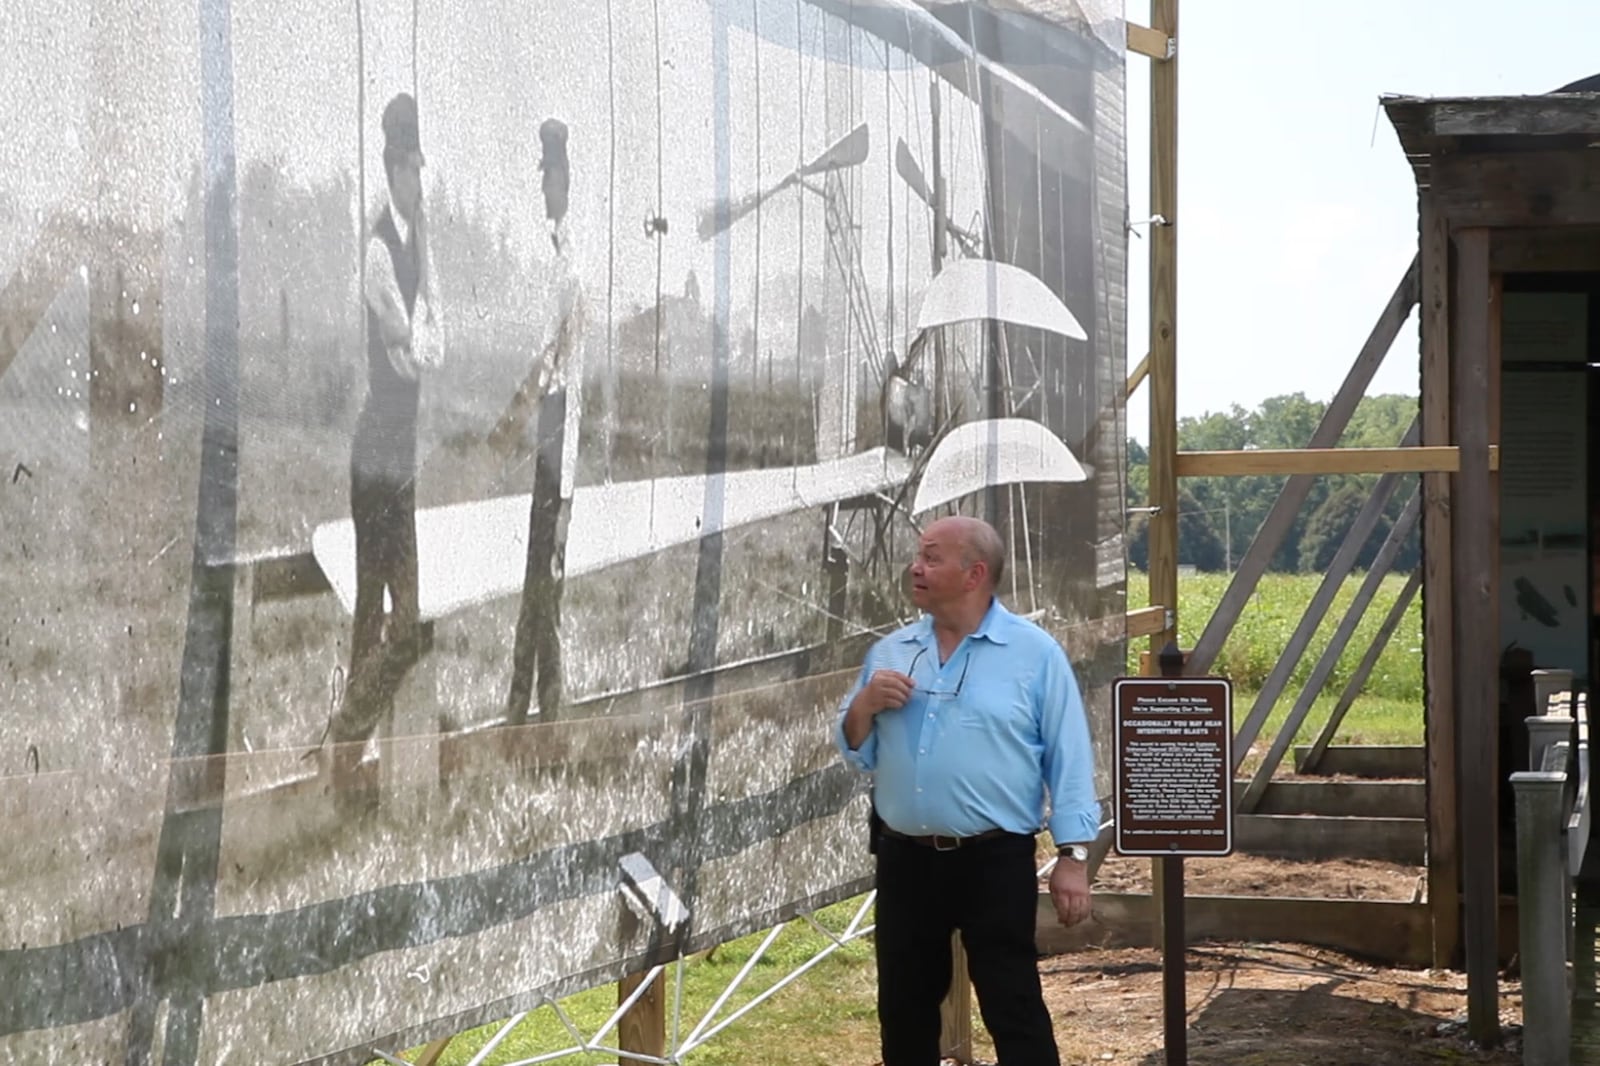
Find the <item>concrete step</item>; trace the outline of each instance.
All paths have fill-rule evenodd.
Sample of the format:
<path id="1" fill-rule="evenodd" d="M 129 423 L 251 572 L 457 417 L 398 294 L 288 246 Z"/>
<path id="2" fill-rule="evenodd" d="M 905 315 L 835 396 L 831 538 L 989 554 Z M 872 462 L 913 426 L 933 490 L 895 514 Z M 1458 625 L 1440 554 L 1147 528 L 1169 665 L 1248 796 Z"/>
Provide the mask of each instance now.
<path id="1" fill-rule="evenodd" d="M 1426 822 L 1421 818 L 1395 817 L 1330 817 L 1313 815 L 1252 814 L 1235 816 L 1234 829 L 1235 850 L 1246 854 L 1306 861 L 1336 858 L 1366 859 L 1418 866 L 1425 862 Z"/>
<path id="2" fill-rule="evenodd" d="M 1424 818 L 1426 814 L 1426 787 L 1423 781 L 1380 781 L 1374 780 L 1340 781 L 1307 779 L 1270 782 L 1254 814 L 1275 815 L 1316 815 L 1334 817 L 1379 817 Z M 1250 782 L 1239 779 L 1235 784 L 1235 798 L 1242 796 Z"/>
<path id="3" fill-rule="evenodd" d="M 1410 779 L 1423 780 L 1426 776 L 1426 749 L 1421 746 L 1395 746 L 1354 745 L 1350 746 L 1329 746 L 1314 773 L 1329 776 L 1339 775 L 1378 779 Z M 1312 773 L 1304 768 L 1311 745 L 1299 745 L 1294 748 L 1296 773 Z"/>

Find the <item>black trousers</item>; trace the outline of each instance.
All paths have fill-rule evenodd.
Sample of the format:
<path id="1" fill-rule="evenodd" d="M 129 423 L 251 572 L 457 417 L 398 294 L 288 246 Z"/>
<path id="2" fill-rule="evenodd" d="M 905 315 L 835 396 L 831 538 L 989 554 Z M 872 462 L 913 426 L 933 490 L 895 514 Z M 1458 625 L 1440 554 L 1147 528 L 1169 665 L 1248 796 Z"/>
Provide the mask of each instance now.
<path id="1" fill-rule="evenodd" d="M 981 1015 L 994 1042 L 1000 1066 L 1060 1066 L 1051 1020 L 1043 1001 L 1035 943 L 1037 888 L 1033 837 L 1007 836 L 946 852 L 886 836 L 879 840 L 875 937 L 883 1066 L 937 1066 L 939 1060 L 940 1005 L 949 988 L 952 970 L 951 935 L 960 930 Z"/>
<path id="2" fill-rule="evenodd" d="M 567 396 L 563 388 L 542 399 L 538 417 L 538 439 L 530 507 L 528 547 L 524 580 L 513 647 L 512 674 L 507 706 L 507 720 L 513 724 L 525 723 L 535 694 L 541 721 L 551 721 L 559 716 L 564 695 L 560 634 L 566 536 L 570 515 L 570 502 L 561 498 L 562 457 Z"/>
<path id="3" fill-rule="evenodd" d="M 351 507 L 355 535 L 357 581 L 349 677 L 342 703 L 335 713 L 331 733 L 336 743 L 366 740 L 392 711 L 394 697 L 406 674 L 420 657 L 420 630 L 417 587 L 418 575 L 414 481 L 375 475 L 357 466 L 352 466 Z M 386 613 L 382 602 L 387 590 L 392 610 Z"/>

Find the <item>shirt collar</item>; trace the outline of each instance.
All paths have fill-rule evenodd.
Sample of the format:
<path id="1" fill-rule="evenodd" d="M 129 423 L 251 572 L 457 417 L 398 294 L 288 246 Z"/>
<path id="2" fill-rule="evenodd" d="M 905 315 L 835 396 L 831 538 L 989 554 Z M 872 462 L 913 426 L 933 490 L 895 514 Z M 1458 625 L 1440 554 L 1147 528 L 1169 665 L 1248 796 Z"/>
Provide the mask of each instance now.
<path id="1" fill-rule="evenodd" d="M 1009 636 L 1014 616 L 1001 602 L 998 597 L 993 597 L 989 608 L 973 636 L 985 639 L 994 644 L 1004 645 L 1009 643 Z"/>
<path id="2" fill-rule="evenodd" d="M 1001 602 L 998 597 L 992 597 L 990 605 L 978 627 L 970 636 L 974 639 L 983 639 L 997 645 L 1009 644 L 1010 630 L 1015 617 Z M 933 621 L 930 615 L 924 614 L 918 621 L 906 627 L 899 638 L 903 643 L 916 643 L 926 646 L 933 636 Z"/>

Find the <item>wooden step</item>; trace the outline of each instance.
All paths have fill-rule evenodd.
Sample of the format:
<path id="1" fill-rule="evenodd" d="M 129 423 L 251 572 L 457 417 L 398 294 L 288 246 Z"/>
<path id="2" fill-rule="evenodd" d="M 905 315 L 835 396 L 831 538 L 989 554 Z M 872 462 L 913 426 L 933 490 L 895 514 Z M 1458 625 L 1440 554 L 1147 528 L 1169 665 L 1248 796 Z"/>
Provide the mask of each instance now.
<path id="1" fill-rule="evenodd" d="M 1298 745 L 1295 749 L 1295 768 L 1297 773 L 1314 773 L 1320 775 L 1339 775 L 1378 779 L 1424 779 L 1426 775 L 1426 752 L 1423 746 L 1381 746 L 1369 745 L 1329 746 L 1315 772 L 1304 769 L 1311 745 Z"/>
<path id="2" fill-rule="evenodd" d="M 1336 858 L 1365 859 L 1420 866 L 1425 862 L 1426 822 L 1420 818 L 1394 817 L 1331 817 L 1311 815 L 1252 814 L 1235 816 L 1234 835 L 1235 850 L 1249 854 L 1306 861 Z"/>
<path id="3" fill-rule="evenodd" d="M 1315 944 L 1376 961 L 1419 968 L 1431 965 L 1431 914 L 1428 903 L 1392 900 L 1185 895 L 1185 937 L 1191 944 L 1211 939 Z M 1148 894 L 1096 893 L 1093 900 L 1094 919 L 1066 929 L 1056 918 L 1048 893 L 1041 893 L 1037 904 L 1036 943 L 1042 956 L 1096 948 L 1153 947 L 1158 903 Z M 1504 965 L 1515 955 L 1517 918 L 1514 902 L 1501 900 L 1497 924 L 1501 935 L 1496 959 Z"/>
<path id="4" fill-rule="evenodd" d="M 1374 780 L 1340 781 L 1309 780 L 1272 781 L 1253 814 L 1316 815 L 1335 817 L 1379 817 L 1424 818 L 1426 814 L 1426 787 L 1423 781 L 1378 781 Z M 1250 782 L 1242 780 L 1235 782 L 1235 797 L 1242 796 Z"/>

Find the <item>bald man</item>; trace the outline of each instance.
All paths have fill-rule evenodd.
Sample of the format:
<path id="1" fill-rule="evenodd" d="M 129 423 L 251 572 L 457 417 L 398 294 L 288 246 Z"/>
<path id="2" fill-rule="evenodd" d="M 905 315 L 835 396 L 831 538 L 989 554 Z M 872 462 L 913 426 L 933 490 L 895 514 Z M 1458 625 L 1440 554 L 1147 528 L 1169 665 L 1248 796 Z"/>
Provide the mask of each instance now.
<path id="1" fill-rule="evenodd" d="M 1069 927 L 1089 917 L 1088 844 L 1096 835 L 1100 811 L 1093 783 L 1093 758 L 1085 711 L 1074 674 L 1060 645 L 1041 628 L 1010 613 L 994 595 L 1004 569 L 1004 546 L 994 528 L 977 519 L 952 516 L 929 525 L 910 570 L 912 599 L 925 615 L 874 645 L 836 719 L 835 740 L 848 764 L 874 775 L 877 858 L 876 951 L 883 1066 L 938 1066 L 940 1009 L 952 972 L 950 933 L 960 930 L 981 1012 L 1003 1066 L 1058 1066 L 1059 1058 L 1037 971 L 1034 918 L 1036 897 L 1035 836 L 1046 823 L 1060 852 L 1049 883 L 1058 918 Z"/>

